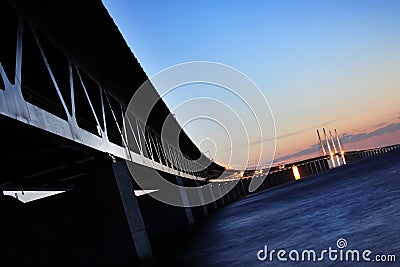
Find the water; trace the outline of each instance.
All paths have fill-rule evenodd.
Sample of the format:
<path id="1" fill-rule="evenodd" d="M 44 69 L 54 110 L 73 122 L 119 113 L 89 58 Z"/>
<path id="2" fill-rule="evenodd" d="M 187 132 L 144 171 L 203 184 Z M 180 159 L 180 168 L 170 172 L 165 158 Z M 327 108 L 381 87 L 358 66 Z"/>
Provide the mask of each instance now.
<path id="1" fill-rule="evenodd" d="M 178 244 L 171 241 L 176 250 L 162 263 L 166 265 L 189 266 L 349 266 L 400 266 L 400 152 L 393 152 L 316 175 L 253 195 L 231 204 L 214 214 L 206 221 L 185 234 L 185 239 Z M 262 262 L 257 259 L 257 252 L 268 245 L 268 249 L 284 249 L 288 253 L 293 249 L 301 252 L 306 249 L 314 249 L 318 257 L 323 249 L 337 249 L 336 241 L 343 237 L 347 242 L 347 247 L 342 250 L 356 249 L 361 252 L 367 249 L 372 251 L 371 260 L 378 254 L 394 254 L 398 258 L 396 263 L 359 262 L 330 261 L 326 253 L 324 262 L 291 261 L 281 262 L 276 258 Z"/>

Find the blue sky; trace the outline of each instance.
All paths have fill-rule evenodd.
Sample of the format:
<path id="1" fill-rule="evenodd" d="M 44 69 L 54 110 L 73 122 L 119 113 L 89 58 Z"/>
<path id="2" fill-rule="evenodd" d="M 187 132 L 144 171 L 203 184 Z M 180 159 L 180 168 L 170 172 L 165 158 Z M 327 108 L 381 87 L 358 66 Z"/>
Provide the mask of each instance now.
<path id="1" fill-rule="evenodd" d="M 275 118 L 277 130 L 277 158 L 308 151 L 317 143 L 315 128 L 338 128 L 339 133 L 358 137 L 353 140 L 345 138 L 347 147 L 352 149 L 400 142 L 393 132 L 386 132 L 387 126 L 399 122 L 400 74 L 400 1 L 342 1 L 338 0 L 332 1 L 131 1 L 105 0 L 103 2 L 135 55 L 149 76 L 175 64 L 196 60 L 217 62 L 228 65 L 242 72 L 255 82 L 268 100 Z M 200 94 L 187 89 L 165 98 L 167 104 L 172 110 L 185 100 Z M 201 142 L 200 129 L 193 126 L 185 129 L 195 142 Z M 197 89 L 203 97 L 213 93 L 207 87 Z M 191 111 L 189 107 L 176 114 L 178 120 L 182 115 L 189 116 Z M 226 100 L 226 95 L 213 92 L 215 99 Z M 222 151 L 226 144 L 220 141 L 218 150 Z M 204 150 L 212 149 L 210 143 Z M 376 125 L 383 129 L 377 132 Z"/>

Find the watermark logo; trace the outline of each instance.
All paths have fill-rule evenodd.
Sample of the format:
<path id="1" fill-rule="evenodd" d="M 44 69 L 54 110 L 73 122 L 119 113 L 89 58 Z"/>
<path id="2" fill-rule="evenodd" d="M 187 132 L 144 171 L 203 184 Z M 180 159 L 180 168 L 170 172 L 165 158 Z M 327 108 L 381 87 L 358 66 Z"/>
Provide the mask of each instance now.
<path id="1" fill-rule="evenodd" d="M 307 249 L 299 250 L 293 249 L 289 251 L 284 249 L 277 250 L 273 249 L 269 249 L 267 245 L 262 249 L 257 252 L 257 259 L 262 262 L 269 261 L 276 261 L 285 262 L 289 261 L 296 262 L 302 261 L 303 262 L 319 262 L 323 261 L 342 262 L 396 262 L 396 254 L 375 254 L 369 249 L 362 250 L 354 249 L 348 249 L 348 244 L 347 240 L 343 238 L 339 238 L 336 243 L 336 247 L 328 247 L 328 249 L 317 250 L 311 249 Z"/>
<path id="2" fill-rule="evenodd" d="M 250 162 L 256 166 L 262 165 L 265 171 L 250 182 L 249 191 L 254 191 L 262 184 L 274 159 L 276 143 L 275 136 L 275 123 L 269 104 L 262 92 L 252 80 L 241 72 L 229 66 L 220 63 L 199 61 L 201 62 L 188 62 L 170 67 L 154 75 L 136 90 L 128 105 L 124 119 L 125 128 L 129 129 L 127 136 L 127 145 L 130 150 L 147 158 L 126 161 L 133 178 L 142 189 L 157 189 L 151 196 L 160 201 L 174 206 L 187 207 L 201 206 L 213 202 L 227 194 L 241 179 L 233 179 L 228 183 L 204 183 L 185 187 L 182 182 L 173 183 L 167 180 L 159 170 L 171 168 L 183 173 L 202 173 L 213 162 L 203 154 L 196 159 L 187 157 L 181 147 L 179 139 L 182 126 L 203 120 L 212 123 L 223 132 L 229 147 L 218 147 L 219 141 L 212 139 L 213 135 L 203 137 L 202 141 L 215 144 L 215 153 L 223 149 L 228 152 L 227 166 L 236 165 L 248 167 Z M 214 96 L 198 97 L 183 100 L 177 105 L 177 109 L 187 105 L 191 114 L 185 113 L 185 121 L 177 123 L 174 110 L 164 119 L 165 114 L 154 114 L 161 109 L 160 101 L 177 90 L 184 90 L 192 85 L 200 87 L 212 86 L 214 95 L 224 94 L 234 101 L 230 102 L 223 98 Z M 139 162 L 150 158 L 154 164 L 158 164 L 159 168 L 144 168 L 132 162 Z M 227 170 L 218 177 L 225 177 L 231 175 Z M 149 124 L 156 124 L 153 128 L 159 128 L 152 133 Z M 220 112 L 211 111 L 213 107 Z M 183 95 L 190 94 L 183 91 Z M 155 87 L 158 93 L 154 92 Z"/>
<path id="3" fill-rule="evenodd" d="M 338 248 L 341 249 L 345 248 L 347 247 L 347 243 L 346 239 L 342 238 L 339 238 L 336 243 Z"/>

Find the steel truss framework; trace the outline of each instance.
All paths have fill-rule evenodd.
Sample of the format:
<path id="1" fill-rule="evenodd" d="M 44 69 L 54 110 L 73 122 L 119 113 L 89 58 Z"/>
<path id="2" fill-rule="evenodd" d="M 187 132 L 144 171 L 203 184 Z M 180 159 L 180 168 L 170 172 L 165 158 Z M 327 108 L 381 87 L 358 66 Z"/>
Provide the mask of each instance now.
<path id="1" fill-rule="evenodd" d="M 188 160 L 178 149 L 161 138 L 159 134 L 153 131 L 131 113 L 124 119 L 125 111 L 119 103 L 117 108 L 111 105 L 112 100 L 102 85 L 96 81 L 100 98 L 101 110 L 95 110 L 92 100 L 93 96 L 89 92 L 82 76 L 84 72 L 66 55 L 69 74 L 70 105 L 68 105 L 60 89 L 59 84 L 54 74 L 54 70 L 58 65 L 51 66 L 46 56 L 46 52 L 41 43 L 43 40 L 31 26 L 19 16 L 17 25 L 15 59 L 15 71 L 14 82 L 7 77 L 2 61 L 0 64 L 0 73 L 5 87 L 0 92 L 0 113 L 9 117 L 60 136 L 119 158 L 131 161 L 144 166 L 182 177 L 199 180 L 205 180 L 201 171 L 204 167 L 193 161 Z M 61 111 L 66 114 L 66 120 L 25 100 L 22 91 L 23 80 L 22 69 L 24 62 L 23 58 L 24 31 L 32 31 L 33 37 L 47 71 L 62 107 Z M 97 129 L 94 133 L 82 128 L 76 117 L 80 115 L 76 112 L 75 100 L 77 81 L 85 96 Z M 120 138 L 121 144 L 110 141 L 108 129 L 115 126 Z M 107 118 L 106 113 L 111 114 L 111 120 Z"/>

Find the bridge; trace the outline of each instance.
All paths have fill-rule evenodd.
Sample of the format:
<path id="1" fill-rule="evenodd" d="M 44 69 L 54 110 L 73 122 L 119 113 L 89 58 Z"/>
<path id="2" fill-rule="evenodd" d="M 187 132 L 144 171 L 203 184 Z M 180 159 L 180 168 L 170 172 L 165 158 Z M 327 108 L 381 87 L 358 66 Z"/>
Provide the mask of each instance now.
<path id="1" fill-rule="evenodd" d="M 170 236 L 191 224 L 202 220 L 214 211 L 250 193 L 247 188 L 251 180 L 268 176 L 258 190 L 294 180 L 291 166 L 257 170 L 227 170 L 204 155 L 181 128 L 153 86 L 142 95 L 142 105 L 127 111 L 129 101 L 139 88 L 148 78 L 103 5 L 100 1 L 60 1 L 11 0 L 0 2 L 0 17 L 2 32 L 0 55 L 0 111 L 1 139 L 0 206 L 3 213 L 0 226 L 6 231 L 0 242 L 0 266 L 42 266 L 54 263 L 67 266 L 88 265 L 136 265 L 149 263 L 155 254 L 162 253 L 162 245 L 169 245 L 166 236 Z M 185 191 L 178 192 L 183 207 L 173 206 L 157 201 L 151 197 L 160 188 L 140 188 L 129 171 L 127 163 L 138 169 L 154 170 L 170 183 L 187 187 L 213 185 L 208 192 L 199 191 L 197 198 L 203 204 L 193 207 Z M 65 193 L 23 204 L 15 198 L 2 194 L 17 190 L 20 197 L 28 191 L 61 191 Z M 296 163 L 304 177 L 328 169 L 326 156 Z M 160 137 L 165 122 L 179 135 L 178 144 L 172 138 Z M 363 151 L 360 157 L 372 155 L 372 151 Z M 205 203 L 206 194 L 215 201 Z M 146 110 L 152 102 L 157 104 L 150 110 Z M 223 172 L 229 176 L 220 177 Z M 149 119 L 143 118 L 148 113 Z"/>
<path id="2" fill-rule="evenodd" d="M 199 186 L 207 184 L 209 179 L 217 177 L 225 169 L 203 155 L 178 124 L 154 88 L 149 88 L 142 97 L 142 106 L 134 108 L 127 114 L 128 102 L 136 91 L 148 78 L 100 1 L 69 2 L 25 1 L 2 1 L 0 19 L 3 26 L 0 54 L 0 119 L 2 127 L 2 147 L 0 183 L 1 192 L 18 191 L 20 196 L 31 191 L 65 191 L 63 194 L 21 205 L 8 197 L 2 196 L 2 205 L 9 214 L 3 222 L 5 228 L 14 229 L 2 245 L 2 260 L 7 263 L 21 265 L 46 265 L 49 261 L 62 259 L 80 250 L 89 250 L 85 256 L 74 261 L 78 262 L 94 253 L 93 249 L 78 243 L 105 243 L 99 249 L 108 251 L 102 261 L 115 263 L 144 262 L 152 258 L 153 251 L 150 242 L 153 238 L 195 222 L 224 204 L 222 197 L 227 188 L 218 182 L 210 192 L 215 202 L 195 208 L 178 208 L 157 202 L 146 194 L 159 190 L 145 191 L 132 180 L 125 161 L 131 162 L 135 168 L 154 169 L 171 183 L 183 186 Z M 68 224 L 70 232 L 90 232 L 91 237 L 72 238 L 54 229 L 55 221 L 65 217 L 81 219 L 86 226 L 75 223 Z M 38 246 L 52 254 L 47 260 L 38 256 L 37 248 L 28 239 L 24 245 L 16 245 L 13 240 L 23 236 L 22 231 L 28 236 L 37 233 Z M 161 129 L 166 120 L 179 136 L 179 143 L 161 137 Z M 75 245 L 66 252 L 53 250 L 54 246 L 71 242 Z M 157 103 L 149 112 L 149 118 L 144 121 L 143 114 L 147 112 L 146 106 L 153 102 Z M 245 194 L 244 185 L 236 188 L 237 198 Z M 181 191 L 182 206 L 189 206 L 188 199 Z M 102 232 L 116 234 L 120 239 L 102 236 Z M 15 224 L 24 223 L 22 230 L 14 230 Z M 16 250 L 26 257 L 12 257 Z M 52 239 L 52 235 L 60 235 L 60 240 L 56 242 Z M 115 251 L 116 244 L 123 245 L 123 250 Z M 100 220 L 106 222 L 99 228 L 95 222 Z"/>

